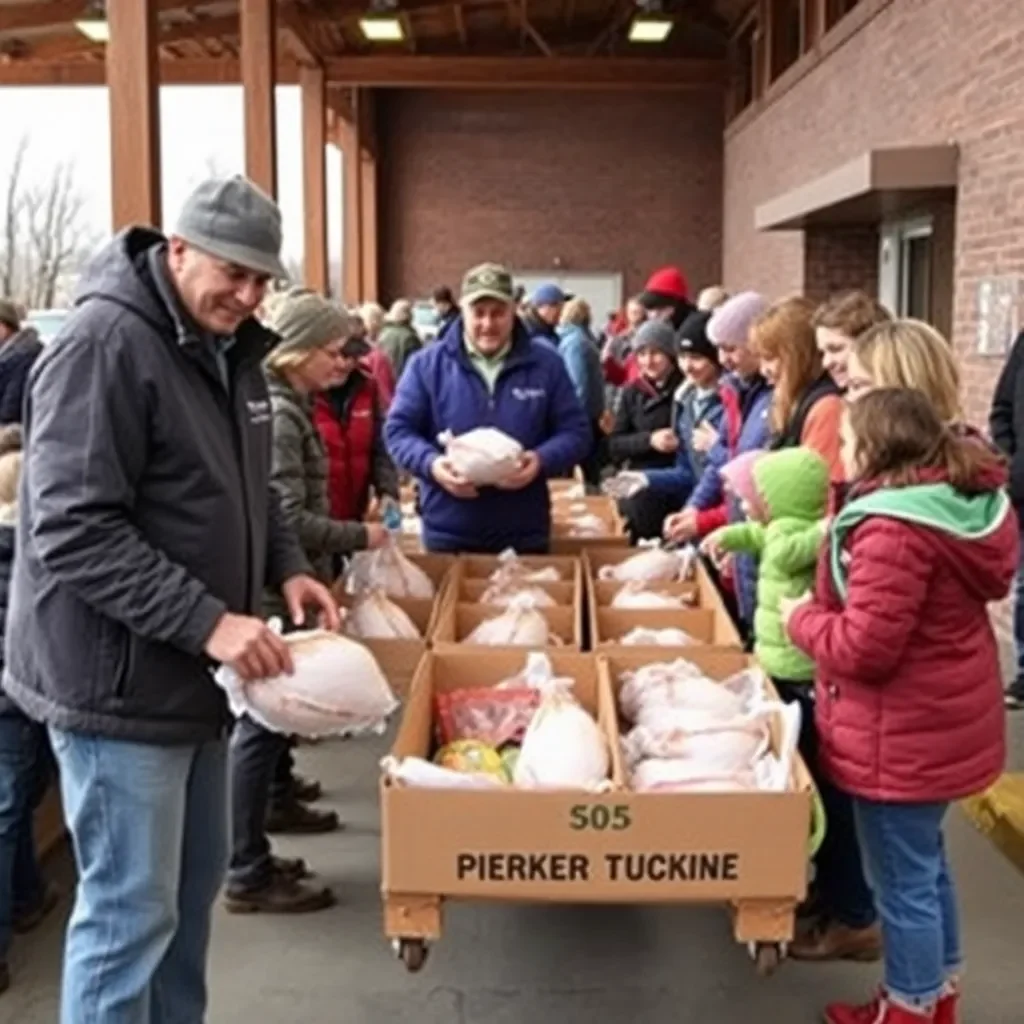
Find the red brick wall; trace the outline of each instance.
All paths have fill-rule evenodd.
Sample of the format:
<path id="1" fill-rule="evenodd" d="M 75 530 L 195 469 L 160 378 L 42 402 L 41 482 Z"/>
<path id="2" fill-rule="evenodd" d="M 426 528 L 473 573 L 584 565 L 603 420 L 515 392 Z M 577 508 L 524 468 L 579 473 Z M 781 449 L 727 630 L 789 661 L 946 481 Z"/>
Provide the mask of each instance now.
<path id="1" fill-rule="evenodd" d="M 721 271 L 722 101 L 716 94 L 564 93 L 381 91 L 379 104 L 381 289 L 384 298 L 425 295 L 440 282 L 456 286 L 464 270 L 476 262 L 492 258 L 524 271 L 549 269 L 559 257 L 567 271 L 622 271 L 627 294 L 641 287 L 648 272 L 661 264 L 675 263 L 685 268 L 694 289 L 718 281 Z"/>
<path id="2" fill-rule="evenodd" d="M 840 164 L 873 146 L 954 142 L 961 148 L 960 178 L 953 224 L 947 213 L 937 219 L 936 232 L 946 238 L 955 273 L 953 295 L 939 298 L 936 320 L 950 331 L 962 365 L 967 415 L 983 425 L 1001 360 L 976 356 L 977 289 L 981 278 L 994 274 L 1024 274 L 1024 1 L 1014 0 L 861 0 L 861 7 L 879 12 L 864 27 L 753 120 L 740 120 L 726 131 L 723 264 L 726 285 L 754 287 L 776 294 L 819 285 L 813 274 L 805 278 L 805 244 L 802 232 L 758 234 L 753 227 L 755 206 Z"/>

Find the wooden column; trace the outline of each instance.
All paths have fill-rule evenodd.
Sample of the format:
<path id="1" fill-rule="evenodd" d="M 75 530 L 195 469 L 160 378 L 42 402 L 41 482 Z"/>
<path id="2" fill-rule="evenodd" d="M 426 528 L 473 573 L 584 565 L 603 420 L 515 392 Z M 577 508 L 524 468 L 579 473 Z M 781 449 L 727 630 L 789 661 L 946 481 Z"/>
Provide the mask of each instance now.
<path id="1" fill-rule="evenodd" d="M 375 103 L 375 94 L 370 90 L 361 90 L 362 103 L 360 109 L 361 142 L 360 151 L 361 183 L 361 252 L 363 293 L 366 301 L 379 301 L 378 195 L 377 160 L 378 145 Z"/>
<path id="2" fill-rule="evenodd" d="M 132 224 L 162 225 L 159 96 L 159 60 L 156 42 L 158 29 L 155 0 L 108 0 L 107 9 L 110 36 L 105 58 L 110 107 L 112 206 L 113 227 L 115 231 Z"/>
<path id="3" fill-rule="evenodd" d="M 243 89 L 246 175 L 269 195 L 276 198 L 278 193 L 275 91 L 277 58 L 275 0 L 239 0 L 241 74 Z"/>
<path id="4" fill-rule="evenodd" d="M 324 72 L 322 68 L 303 66 L 300 71 L 302 123 L 304 230 L 304 276 L 306 286 L 323 294 L 329 290 L 328 273 L 326 168 L 326 100 Z"/>
<path id="5" fill-rule="evenodd" d="M 351 122 L 340 121 L 339 142 L 342 153 L 343 171 L 343 197 L 344 227 L 342 260 L 343 270 L 343 295 L 347 304 L 355 304 L 364 301 L 363 260 L 363 180 L 361 152 L 362 148 L 362 131 L 361 102 L 358 90 L 354 90 Z"/>

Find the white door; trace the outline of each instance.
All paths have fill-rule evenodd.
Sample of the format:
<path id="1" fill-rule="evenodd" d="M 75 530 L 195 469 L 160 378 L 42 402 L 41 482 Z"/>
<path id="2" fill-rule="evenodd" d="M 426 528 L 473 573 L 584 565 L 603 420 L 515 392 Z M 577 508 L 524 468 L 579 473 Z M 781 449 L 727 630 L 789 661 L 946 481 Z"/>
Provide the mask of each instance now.
<path id="1" fill-rule="evenodd" d="M 534 272 L 514 273 L 515 282 L 525 288 L 528 297 L 538 285 L 545 283 L 556 283 L 567 293 L 585 299 L 591 307 L 594 325 L 597 329 L 603 326 L 610 312 L 621 309 L 623 302 L 623 277 L 621 273 L 609 272 L 549 274 Z"/>

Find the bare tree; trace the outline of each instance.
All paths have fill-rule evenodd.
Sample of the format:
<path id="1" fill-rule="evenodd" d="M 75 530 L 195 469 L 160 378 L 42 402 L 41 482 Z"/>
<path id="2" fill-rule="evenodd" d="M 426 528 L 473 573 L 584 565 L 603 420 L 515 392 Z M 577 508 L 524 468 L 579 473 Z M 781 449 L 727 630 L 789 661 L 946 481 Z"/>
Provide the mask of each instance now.
<path id="1" fill-rule="evenodd" d="M 3 294 L 16 299 L 29 308 L 49 308 L 57 303 L 72 276 L 79 270 L 84 256 L 93 239 L 87 222 L 84 198 L 75 183 L 75 169 L 72 163 L 60 163 L 53 168 L 48 179 L 32 184 L 27 183 L 24 169 L 29 140 L 25 137 L 19 145 L 4 188 L 2 271 L 0 282 Z"/>

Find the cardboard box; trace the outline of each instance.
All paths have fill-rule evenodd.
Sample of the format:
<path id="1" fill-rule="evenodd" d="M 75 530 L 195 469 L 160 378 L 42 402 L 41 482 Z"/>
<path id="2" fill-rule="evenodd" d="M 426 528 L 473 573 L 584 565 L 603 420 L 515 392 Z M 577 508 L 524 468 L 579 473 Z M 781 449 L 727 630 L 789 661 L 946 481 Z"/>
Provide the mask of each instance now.
<path id="1" fill-rule="evenodd" d="M 742 649 L 743 643 L 735 624 L 702 562 L 698 561 L 694 580 L 687 583 L 658 583 L 652 585 L 652 589 L 670 593 L 676 592 L 696 595 L 696 608 L 713 611 L 713 627 L 709 643 L 715 646 Z M 603 581 L 599 579 L 600 568 L 620 564 L 638 553 L 637 549 L 589 548 L 583 553 L 584 573 L 586 581 L 591 637 L 602 635 L 600 625 L 597 621 L 597 610 L 608 606 L 612 598 L 624 584 L 620 581 Z"/>
<path id="2" fill-rule="evenodd" d="M 466 604 L 448 601 L 441 613 L 432 640 L 432 645 L 439 650 L 462 644 L 470 633 L 483 622 L 498 617 L 505 610 L 493 605 Z M 553 650 L 581 651 L 583 645 L 582 630 L 582 617 L 578 608 L 562 606 L 536 609 L 548 622 L 550 634 L 562 641 L 545 649 L 549 652 Z M 494 647 L 473 645 L 476 651 L 483 652 L 499 649 Z M 508 650 L 526 650 L 526 648 L 504 648 Z"/>
<path id="3" fill-rule="evenodd" d="M 413 788 L 382 779 L 382 878 L 388 934 L 435 937 L 440 928 L 438 900 L 445 897 L 577 903 L 644 903 L 721 901 L 755 901 L 736 933 L 764 939 L 791 937 L 793 906 L 805 893 L 810 812 L 810 784 L 801 773 L 794 791 L 785 793 L 639 794 L 628 791 L 617 743 L 619 734 L 613 693 L 619 671 L 645 663 L 637 654 L 618 653 L 610 658 L 552 653 L 554 672 L 575 678 L 577 698 L 596 716 L 611 745 L 613 792 L 598 794 L 576 791 L 468 791 Z M 428 652 L 417 673 L 392 752 L 395 757 L 431 756 L 433 693 L 494 684 L 522 670 L 524 655 L 506 651 L 474 651 Z M 708 672 L 722 679 L 747 662 L 740 652 L 703 652 Z"/>
<path id="4" fill-rule="evenodd" d="M 714 610 L 703 608 L 675 609 L 619 609 L 595 607 L 591 611 L 591 642 L 595 651 L 612 644 L 620 647 L 622 638 L 637 628 L 662 629 L 674 628 L 682 630 L 694 639 L 696 644 L 713 645 L 715 631 Z M 688 649 L 691 645 L 680 645 Z"/>
<path id="5" fill-rule="evenodd" d="M 629 543 L 625 522 L 619 513 L 617 504 L 613 499 L 601 496 L 553 500 L 551 546 L 552 554 L 579 554 L 590 547 L 627 547 Z M 579 515 L 594 515 L 604 523 L 604 530 L 598 536 L 578 536 L 573 533 L 572 518 Z"/>
<path id="6" fill-rule="evenodd" d="M 571 582 L 583 579 L 582 563 L 578 557 L 562 555 L 519 555 L 517 560 L 531 572 L 554 567 L 558 572 L 560 581 Z M 462 555 L 458 557 L 458 570 L 463 578 L 486 580 L 504 564 L 503 558 L 495 555 Z"/>
<path id="7" fill-rule="evenodd" d="M 405 552 L 410 560 L 424 570 L 436 587 L 435 597 L 431 600 L 419 600 L 404 598 L 388 598 L 406 612 L 421 632 L 421 639 L 375 639 L 354 637 L 374 654 L 386 679 L 399 699 L 405 698 L 417 667 L 426 650 L 449 599 L 449 588 L 456 561 L 455 556 Z M 335 594 L 343 608 L 352 607 L 353 597 L 345 593 L 340 580 L 335 589 Z"/>

